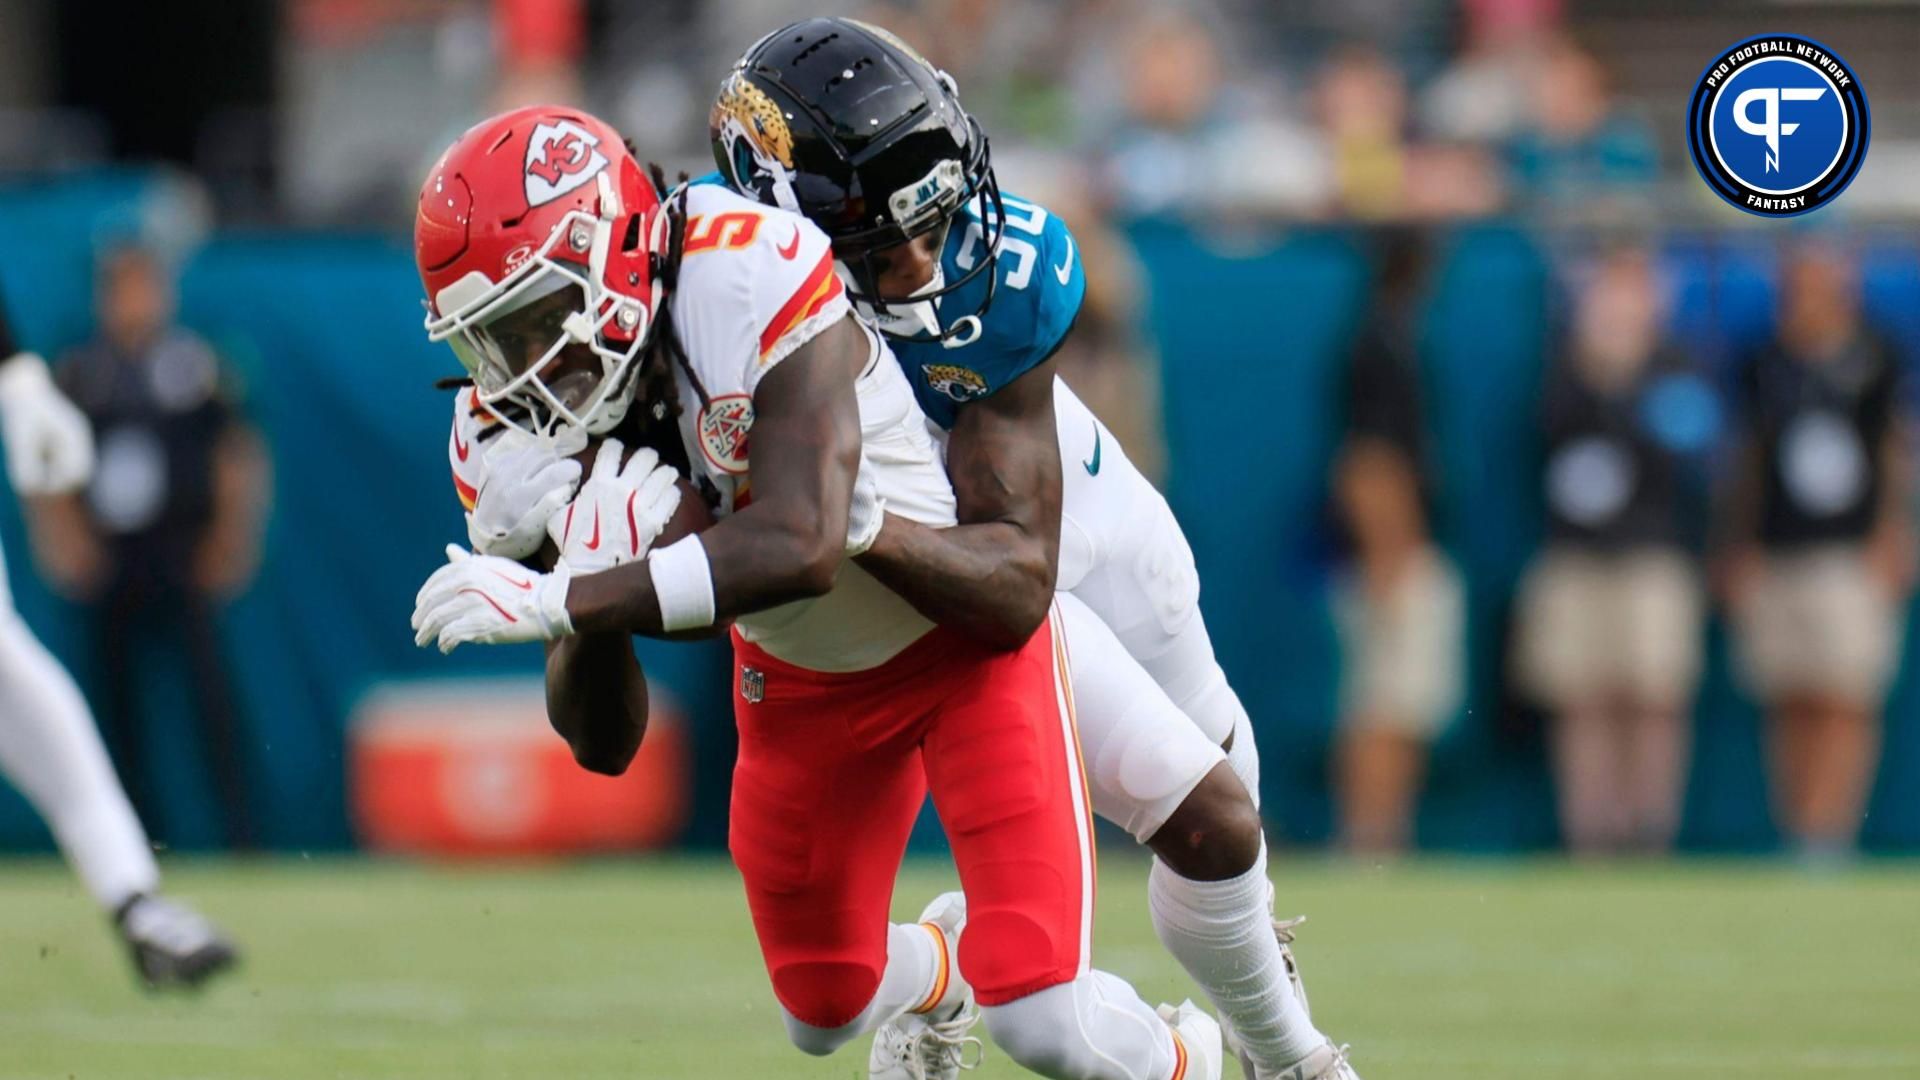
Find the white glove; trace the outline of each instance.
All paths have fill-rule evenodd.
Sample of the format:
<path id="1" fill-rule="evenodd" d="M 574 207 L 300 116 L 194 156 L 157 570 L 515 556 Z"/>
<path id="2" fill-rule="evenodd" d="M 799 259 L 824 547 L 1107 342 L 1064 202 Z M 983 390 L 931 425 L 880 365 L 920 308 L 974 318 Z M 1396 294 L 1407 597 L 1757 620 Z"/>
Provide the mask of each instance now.
<path id="1" fill-rule="evenodd" d="M 565 604 L 572 573 L 563 561 L 547 574 L 534 573 L 514 561 L 494 556 L 472 555 L 457 545 L 447 545 L 448 564 L 438 569 L 419 590 L 411 623 L 416 632 L 416 645 L 422 647 L 435 640 L 443 654 L 464 643 L 499 644 L 551 640 L 574 632 Z"/>
<path id="2" fill-rule="evenodd" d="M 848 557 L 860 556 L 870 549 L 880 534 L 885 514 L 885 502 L 879 491 L 872 467 L 863 450 L 853 490 L 849 516 L 848 534 L 844 553 Z"/>
<path id="3" fill-rule="evenodd" d="M 21 353 L 0 363 L 0 433 L 4 438 L 8 476 L 16 492 L 22 495 L 50 495 L 74 490 L 89 482 L 94 468 L 94 447 L 90 422 L 53 383 L 44 360 L 34 353 Z"/>
<path id="4" fill-rule="evenodd" d="M 580 484 L 581 464 L 562 454 L 563 447 L 550 440 L 509 429 L 498 434 L 482 449 L 484 473 L 467 520 L 470 543 L 476 553 L 518 560 L 534 555 L 546 536 L 546 522 L 572 500 Z"/>
<path id="5" fill-rule="evenodd" d="M 642 447 L 622 466 L 623 445 L 618 439 L 606 438 L 597 451 L 590 475 L 570 504 L 559 509 L 548 518 L 547 533 L 560 549 L 560 558 L 577 575 L 596 573 L 643 557 L 671 519 L 681 499 L 676 468 L 661 463 L 654 449 Z"/>

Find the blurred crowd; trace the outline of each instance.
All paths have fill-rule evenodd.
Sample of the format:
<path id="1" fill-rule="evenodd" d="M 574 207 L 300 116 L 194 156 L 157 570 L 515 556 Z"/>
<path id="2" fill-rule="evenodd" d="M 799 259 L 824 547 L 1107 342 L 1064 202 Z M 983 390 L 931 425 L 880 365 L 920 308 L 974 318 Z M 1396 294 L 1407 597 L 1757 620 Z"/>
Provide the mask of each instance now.
<path id="1" fill-rule="evenodd" d="M 1658 125 L 1710 49 L 1755 29 L 1709 12 L 1558 0 L 1192 0 L 906 0 L 855 4 L 790 0 L 297 0 L 242 4 L 274 76 L 206 106 L 207 124 L 156 151 L 201 177 L 223 222 L 404 228 L 424 168 L 456 132 L 492 110 L 546 99 L 594 106 L 669 171 L 707 171 L 706 108 L 731 58 L 789 18 L 846 11 L 892 29 L 950 74 L 989 133 L 1002 182 L 1069 219 L 1091 268 L 1087 306 L 1060 367 L 1151 476 L 1160 464 L 1155 359 L 1139 324 L 1149 275 L 1129 252 L 1127 225 L 1173 218 L 1231 248 L 1244 225 L 1360 228 L 1374 273 L 1338 407 L 1344 432 L 1325 485 L 1339 553 L 1329 577 L 1342 658 L 1341 723 L 1330 769 L 1345 843 L 1372 853 L 1406 846 L 1431 750 L 1466 698 L 1469 585 L 1438 539 L 1441 505 L 1421 389 L 1421 324 L 1437 230 L 1495 216 L 1530 225 L 1555 263 L 1555 334 L 1539 406 L 1538 482 L 1547 536 L 1513 603 L 1507 681 L 1545 714 L 1565 839 L 1581 853 L 1657 851 L 1673 843 L 1688 771 L 1690 716 L 1712 612 L 1731 626 L 1741 680 L 1765 707 L 1775 816 L 1787 837 L 1812 855 L 1844 851 L 1852 844 L 1875 768 L 1882 705 L 1896 669 L 1915 561 L 1901 354 L 1863 309 L 1858 255 L 1844 229 L 1798 230 L 1781 243 L 1775 329 L 1761 347 L 1731 360 L 1694 354 L 1674 335 L 1660 239 L 1666 229 L 1744 227 L 1693 178 L 1676 124 Z M 164 520 L 196 537 L 159 569 L 109 561 L 133 514 L 107 491 L 39 532 L 52 578 L 123 626 L 160 596 L 180 597 L 189 643 L 207 636 L 196 616 L 245 572 L 254 522 L 232 520 L 232 496 L 264 484 L 258 440 L 220 404 L 199 343 L 151 324 L 121 333 L 114 318 L 151 269 L 125 253 L 103 260 L 102 338 L 62 368 L 111 453 L 123 411 L 172 407 L 127 401 L 126 358 L 141 355 L 192 385 L 194 405 L 157 429 L 195 463 L 198 494 Z M 0 168 L 30 171 L 125 152 L 121 138 L 61 102 L 60 79 L 0 46 L 0 96 Z M 1854 220 L 1906 221 L 1920 212 L 1920 195 L 1887 164 L 1848 193 Z M 1917 94 L 1876 97 L 1874 153 L 1881 163 L 1915 159 Z M 1835 5 L 1822 13 L 1866 40 L 1893 14 L 1879 4 Z M 224 716 L 218 658 L 196 645 L 194 667 L 211 715 Z M 56 26 L 72 15 L 54 3 L 11 0 L 13 15 Z"/>
<path id="2" fill-rule="evenodd" d="M 1657 255 L 1641 241 L 1613 238 L 1564 263 L 1560 286 L 1565 312 L 1552 342 L 1539 407 L 1538 491 L 1545 513 L 1545 541 L 1524 574 L 1512 615 L 1507 676 L 1519 697 L 1544 711 L 1565 843 L 1579 854 L 1664 852 L 1675 840 L 1688 776 L 1692 704 L 1701 681 L 1710 610 L 1716 605 L 1732 631 L 1735 677 L 1763 709 L 1775 818 L 1790 845 L 1818 860 L 1852 850 L 1877 768 L 1882 709 L 1899 662 L 1915 558 L 1910 426 L 1902 373 L 1908 362 L 1864 310 L 1858 255 L 1844 238 L 1815 234 L 1791 237 L 1781 252 L 1773 330 L 1731 365 L 1732 379 L 1668 332 L 1672 290 Z M 1337 765 L 1346 843 L 1367 852 L 1406 846 L 1428 749 L 1461 707 L 1469 633 L 1461 576 L 1434 540 L 1435 486 L 1423 436 L 1418 349 L 1407 313 L 1419 238 L 1390 232 L 1379 247 L 1373 307 L 1352 355 L 1343 443 L 1331 484 L 1348 556 L 1336 592 L 1343 653 L 1343 731 Z"/>
<path id="3" fill-rule="evenodd" d="M 1554 225 L 1733 218 L 1692 177 L 1673 112 L 1706 54 L 1754 28 L 1730 9 L 1611 0 L 1309 0 L 1284 6 L 1245 0 L 458 0 L 193 0 L 164 12 L 128 12 L 124 38 L 106 43 L 86 33 L 84 11 L 47 0 L 3 0 L 0 15 L 14 31 L 0 40 L 0 171 L 39 170 L 122 156 L 172 159 L 209 181 L 227 218 L 319 224 L 391 225 L 410 214 L 414 179 L 457 131 L 497 108 L 543 100 L 586 101 L 669 169 L 707 169 L 706 112 L 726 66 L 769 29 L 805 15 L 853 14 L 894 29 L 955 78 L 970 107 L 986 122 L 1004 171 L 1020 186 L 1124 217 L 1163 213 L 1218 219 L 1249 215 L 1290 220 L 1431 221 L 1517 210 Z M 1871 170 L 1848 200 L 1853 213 L 1910 218 L 1920 213 L 1920 193 L 1899 182 L 1898 165 L 1915 160 L 1920 106 L 1900 59 L 1904 14 L 1858 0 L 1797 13 L 1795 26 L 1813 35 L 1843 34 L 1856 67 L 1875 73 L 1874 156 L 1891 167 Z M 218 63 L 219 78 L 182 76 Z"/>

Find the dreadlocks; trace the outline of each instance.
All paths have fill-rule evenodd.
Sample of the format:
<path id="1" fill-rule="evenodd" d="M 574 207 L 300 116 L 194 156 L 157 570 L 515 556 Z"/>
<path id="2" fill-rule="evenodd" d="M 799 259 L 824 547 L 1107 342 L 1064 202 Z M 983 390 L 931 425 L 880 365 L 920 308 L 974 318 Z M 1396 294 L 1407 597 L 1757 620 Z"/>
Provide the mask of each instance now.
<path id="1" fill-rule="evenodd" d="M 691 365 L 671 313 L 671 304 L 666 304 L 657 316 L 655 335 L 650 348 L 665 353 L 666 363 L 649 363 L 644 365 L 642 390 L 650 396 L 656 391 L 671 405 L 672 415 L 677 415 L 677 403 L 671 387 L 672 367 L 676 365 L 684 372 L 704 408 L 711 399 Z M 684 252 L 688 174 L 680 172 L 677 186 L 669 186 L 664 170 L 658 164 L 648 163 L 648 173 L 661 197 L 668 224 L 667 252 L 657 257 L 655 272 L 669 296 L 677 286 L 679 269 Z"/>

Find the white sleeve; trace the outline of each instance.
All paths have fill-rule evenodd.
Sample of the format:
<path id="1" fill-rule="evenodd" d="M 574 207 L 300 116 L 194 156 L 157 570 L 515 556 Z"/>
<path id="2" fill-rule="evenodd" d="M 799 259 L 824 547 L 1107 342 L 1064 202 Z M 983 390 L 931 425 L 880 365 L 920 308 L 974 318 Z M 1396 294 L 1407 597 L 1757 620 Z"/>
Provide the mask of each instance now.
<path id="1" fill-rule="evenodd" d="M 807 219 L 777 209 L 758 207 L 690 217 L 674 313 L 688 358 L 712 397 L 741 393 L 751 396 L 762 377 L 799 347 L 852 310 L 837 275 L 827 237 Z"/>

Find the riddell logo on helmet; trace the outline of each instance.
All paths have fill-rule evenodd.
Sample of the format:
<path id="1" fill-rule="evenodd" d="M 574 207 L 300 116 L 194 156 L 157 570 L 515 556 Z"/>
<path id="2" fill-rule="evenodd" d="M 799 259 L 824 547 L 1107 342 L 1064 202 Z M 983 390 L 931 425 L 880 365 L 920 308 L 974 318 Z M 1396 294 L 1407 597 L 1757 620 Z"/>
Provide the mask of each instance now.
<path id="1" fill-rule="evenodd" d="M 598 149 L 599 137 L 570 121 L 561 120 L 540 124 L 535 128 L 528 142 L 525 171 L 525 193 L 530 209 L 550 202 L 582 186 L 608 166 L 608 160 Z"/>

